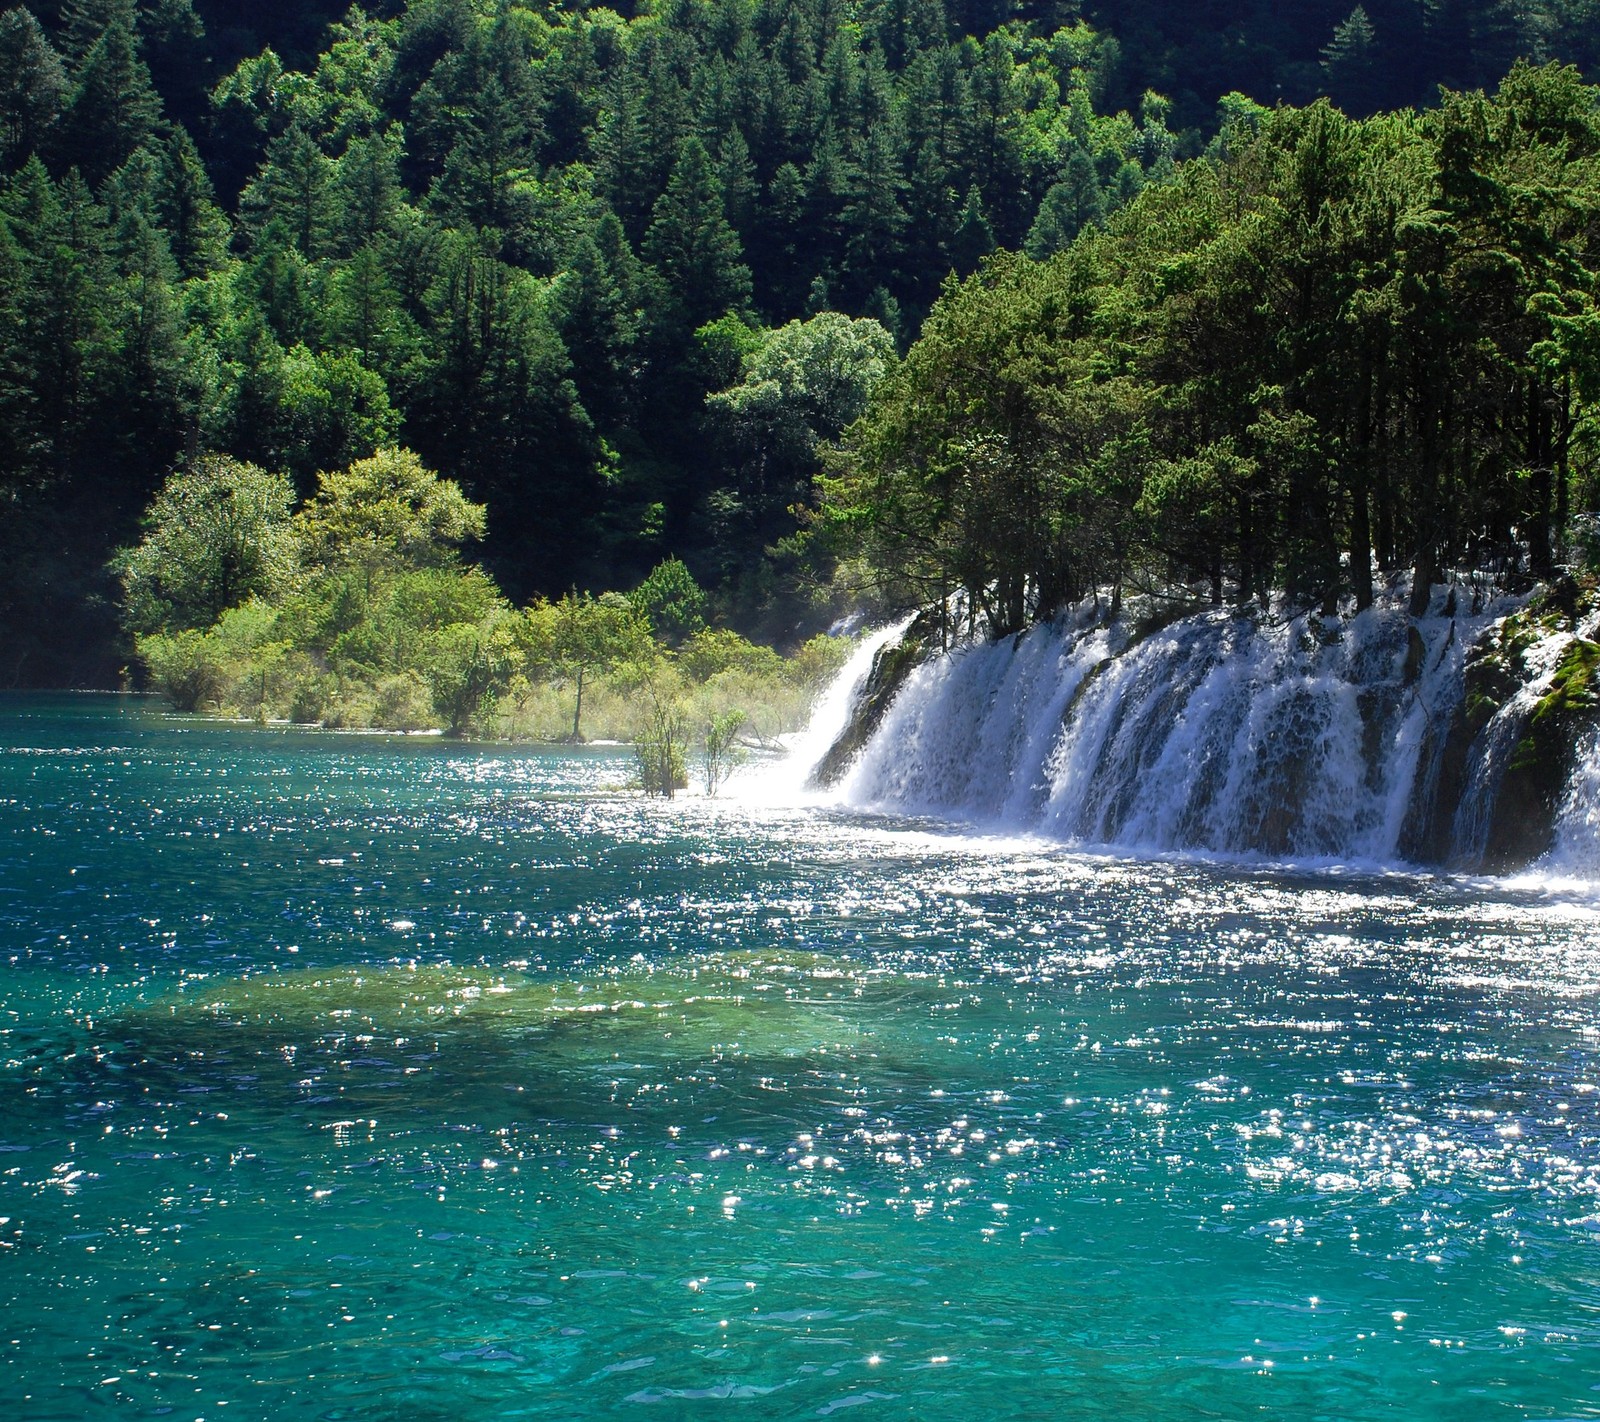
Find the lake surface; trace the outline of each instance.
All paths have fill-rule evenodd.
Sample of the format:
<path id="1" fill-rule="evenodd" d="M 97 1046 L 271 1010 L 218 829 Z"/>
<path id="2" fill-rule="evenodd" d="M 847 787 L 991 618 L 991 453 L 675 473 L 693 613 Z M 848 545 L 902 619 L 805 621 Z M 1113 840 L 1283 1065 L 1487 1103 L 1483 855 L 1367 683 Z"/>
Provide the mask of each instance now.
<path id="1" fill-rule="evenodd" d="M 625 752 L 468 748 L 430 740 L 251 730 L 175 719 L 140 701 L 9 699 L 0 709 L 0 1418 L 544 1418 L 1169 1419 L 1569 1418 L 1600 1416 L 1600 920 L 1582 889 L 1099 858 L 793 802 L 753 769 L 732 798 L 648 803 L 628 793 Z"/>

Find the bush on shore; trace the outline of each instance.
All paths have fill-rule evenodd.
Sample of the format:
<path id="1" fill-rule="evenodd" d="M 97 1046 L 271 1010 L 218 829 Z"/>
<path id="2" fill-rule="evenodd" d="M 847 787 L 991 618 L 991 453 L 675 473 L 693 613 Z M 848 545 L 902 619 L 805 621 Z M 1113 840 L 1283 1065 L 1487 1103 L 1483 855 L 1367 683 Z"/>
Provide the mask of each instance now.
<path id="1" fill-rule="evenodd" d="M 848 639 L 817 636 L 786 658 L 729 630 L 706 626 L 697 611 L 705 603 L 680 564 L 663 566 L 635 595 L 572 593 L 517 610 L 504 598 L 488 573 L 462 559 L 461 547 L 484 534 L 484 511 L 404 449 L 386 449 L 341 471 L 320 475 L 316 493 L 296 511 L 285 480 L 224 456 L 208 456 L 171 477 L 147 513 L 145 538 L 115 561 L 124 589 L 124 621 L 149 684 L 179 710 L 345 728 L 424 730 L 507 739 L 632 741 L 641 748 L 641 780 L 660 794 L 684 786 L 692 748 L 700 747 L 709 789 L 724 779 L 736 736 L 767 744 L 803 725 L 815 695 L 849 655 Z"/>

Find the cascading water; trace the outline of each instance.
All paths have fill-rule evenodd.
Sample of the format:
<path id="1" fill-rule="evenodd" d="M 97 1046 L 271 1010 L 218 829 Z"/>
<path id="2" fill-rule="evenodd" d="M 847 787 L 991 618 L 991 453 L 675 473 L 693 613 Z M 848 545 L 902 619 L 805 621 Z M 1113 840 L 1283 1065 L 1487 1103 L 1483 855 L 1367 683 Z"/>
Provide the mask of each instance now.
<path id="1" fill-rule="evenodd" d="M 1600 731 L 1590 735 L 1579 749 L 1578 763 L 1568 785 L 1567 795 L 1557 822 L 1555 844 L 1544 866 L 1551 872 L 1586 879 L 1600 878 Z"/>
<path id="2" fill-rule="evenodd" d="M 785 800 L 811 792 L 810 779 L 812 769 L 846 729 L 858 697 L 880 651 L 903 635 L 911 619 L 907 618 L 867 633 L 814 707 L 805 730 L 795 738 L 783 760 L 763 767 L 757 776 L 740 777 L 731 790 L 770 799 L 775 795 Z"/>
<path id="3" fill-rule="evenodd" d="M 1278 620 L 1217 611 L 1188 616 L 1143 635 L 1084 607 L 1011 638 L 931 655 L 912 671 L 836 786 L 837 798 L 860 809 L 951 818 L 1001 830 L 1040 833 L 1070 842 L 1137 850 L 1382 863 L 1433 858 L 1462 860 L 1482 851 L 1485 814 L 1495 792 L 1499 740 L 1516 735 L 1517 706 L 1509 703 L 1474 747 L 1464 777 L 1458 755 L 1448 796 L 1442 790 L 1449 734 L 1464 700 L 1464 664 L 1474 642 L 1511 604 L 1458 615 L 1452 598 L 1421 619 L 1409 618 L 1397 596 L 1346 620 L 1310 615 Z"/>

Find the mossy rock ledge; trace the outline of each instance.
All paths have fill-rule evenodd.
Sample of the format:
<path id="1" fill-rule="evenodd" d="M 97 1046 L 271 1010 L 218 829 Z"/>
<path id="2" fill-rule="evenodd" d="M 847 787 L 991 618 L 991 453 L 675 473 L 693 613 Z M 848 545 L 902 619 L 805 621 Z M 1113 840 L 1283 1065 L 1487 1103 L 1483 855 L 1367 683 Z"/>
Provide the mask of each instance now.
<path id="1" fill-rule="evenodd" d="M 917 615 L 901 638 L 880 648 L 856 699 L 844 729 L 812 771 L 808 783 L 822 789 L 838 783 L 877 728 L 913 670 L 943 647 L 940 610 L 935 606 Z"/>
<path id="2" fill-rule="evenodd" d="M 1475 649 L 1467 663 L 1465 693 L 1458 719 L 1464 733 L 1475 738 L 1535 673 L 1526 660 L 1531 649 L 1556 637 L 1567 640 L 1538 700 L 1520 718 L 1515 746 L 1496 795 L 1480 868 L 1493 873 L 1512 871 L 1532 863 L 1553 847 L 1556 826 L 1578 758 L 1600 720 L 1600 643 L 1578 634 L 1600 608 L 1600 588 L 1592 576 L 1579 581 L 1565 576 L 1539 592 L 1526 608 L 1510 617 Z"/>

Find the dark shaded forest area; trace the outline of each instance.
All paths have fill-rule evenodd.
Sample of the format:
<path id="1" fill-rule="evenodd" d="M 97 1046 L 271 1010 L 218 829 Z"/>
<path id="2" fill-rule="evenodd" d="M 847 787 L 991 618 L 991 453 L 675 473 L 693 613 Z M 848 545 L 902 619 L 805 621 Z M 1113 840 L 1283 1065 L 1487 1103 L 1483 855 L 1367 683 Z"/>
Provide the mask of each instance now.
<path id="1" fill-rule="evenodd" d="M 967 277 L 997 248 L 1043 263 L 1135 203 L 1186 202 L 1263 105 L 1329 93 L 1352 114 L 1434 99 L 1436 83 L 1491 84 L 1518 54 L 1595 66 L 1595 5 L 1454 0 L 1284 7 L 1250 4 L 997 5 L 991 1 L 690 0 L 619 10 L 442 0 L 341 10 L 311 2 L 240 8 L 201 0 L 69 0 L 0 14 L 0 460 L 0 683 L 108 685 L 129 653 L 115 638 L 118 585 L 106 567 L 170 469 L 216 451 L 287 473 L 303 499 L 321 473 L 403 444 L 489 509 L 485 565 L 513 598 L 633 585 L 670 553 L 683 556 L 727 623 L 781 641 L 825 615 L 829 540 L 798 541 L 795 508 L 812 500 L 819 450 L 855 420 L 888 344 L 908 349 L 952 272 Z"/>

